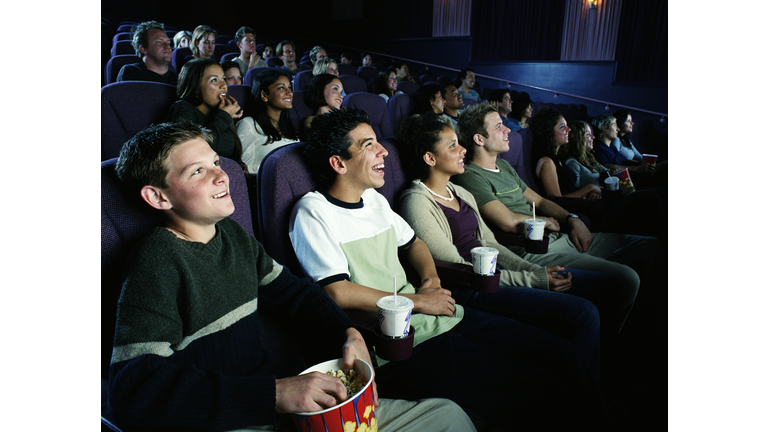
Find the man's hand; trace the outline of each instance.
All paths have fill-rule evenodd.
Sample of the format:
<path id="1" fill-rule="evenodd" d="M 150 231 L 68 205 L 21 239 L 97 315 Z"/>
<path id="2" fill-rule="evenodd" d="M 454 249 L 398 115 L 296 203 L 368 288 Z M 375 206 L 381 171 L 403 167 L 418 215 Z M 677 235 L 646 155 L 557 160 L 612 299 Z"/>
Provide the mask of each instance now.
<path id="1" fill-rule="evenodd" d="M 563 292 L 569 290 L 572 286 L 572 274 L 568 272 L 567 276 L 562 275 L 556 272 L 564 271 L 565 267 L 561 266 L 551 266 L 546 268 L 548 278 L 549 282 L 549 286 L 550 290 L 557 292 Z"/>
<path id="2" fill-rule="evenodd" d="M 560 231 L 560 227 L 559 223 L 556 218 L 550 217 L 538 217 L 535 219 L 541 219 L 545 221 L 546 222 L 545 227 L 545 229 L 548 229 L 553 232 L 558 232 Z"/>
<path id="3" fill-rule="evenodd" d="M 276 380 L 276 411 L 280 413 L 311 412 L 331 407 L 337 404 L 337 399 L 341 402 L 348 398 L 346 389 L 340 379 L 320 372 L 313 372 L 307 374 Z"/>
<path id="4" fill-rule="evenodd" d="M 455 311 L 455 299 L 452 298 L 450 291 L 442 288 L 439 285 L 434 283 L 434 279 L 426 279 L 415 295 L 408 295 L 414 302 L 414 313 L 422 313 L 436 316 L 441 315 L 452 316 Z"/>
<path id="5" fill-rule="evenodd" d="M 248 65 L 248 69 L 250 69 L 256 67 L 257 62 L 261 59 L 261 56 L 257 53 L 252 53 L 250 57 Z"/>
<path id="6" fill-rule="evenodd" d="M 577 218 L 569 218 L 570 231 L 569 236 L 576 248 L 580 252 L 585 252 L 588 250 L 593 239 L 593 235 L 582 221 Z"/>
<path id="7" fill-rule="evenodd" d="M 363 360 L 369 364 L 373 371 L 373 362 L 372 362 L 365 342 L 361 334 L 355 328 L 349 328 L 347 331 L 347 340 L 342 349 L 342 370 L 347 374 L 354 366 L 354 360 L 357 358 Z M 374 406 L 378 406 L 378 397 L 375 379 L 375 371 L 374 373 L 374 381 L 372 382 L 372 386 L 374 402 Z"/>

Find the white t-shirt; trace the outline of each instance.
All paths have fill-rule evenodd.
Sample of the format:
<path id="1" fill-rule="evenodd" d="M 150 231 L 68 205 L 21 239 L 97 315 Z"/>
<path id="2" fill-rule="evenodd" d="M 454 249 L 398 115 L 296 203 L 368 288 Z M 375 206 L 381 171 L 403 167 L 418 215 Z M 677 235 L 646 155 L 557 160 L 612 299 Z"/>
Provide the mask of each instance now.
<path id="1" fill-rule="evenodd" d="M 274 149 L 293 143 L 300 142 L 297 140 L 293 140 L 285 138 L 265 145 L 269 138 L 264 134 L 261 128 L 252 117 L 247 117 L 240 120 L 237 125 L 237 131 L 243 147 L 242 156 L 242 161 L 247 165 L 249 173 L 253 174 L 257 173 L 263 159 Z"/>

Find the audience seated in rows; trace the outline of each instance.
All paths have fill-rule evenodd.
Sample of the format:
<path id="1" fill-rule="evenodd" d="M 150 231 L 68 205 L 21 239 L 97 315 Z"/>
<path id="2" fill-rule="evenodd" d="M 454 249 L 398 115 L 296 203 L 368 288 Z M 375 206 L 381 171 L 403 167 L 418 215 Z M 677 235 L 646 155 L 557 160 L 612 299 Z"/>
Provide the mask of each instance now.
<path id="1" fill-rule="evenodd" d="M 288 111 L 293 107 L 292 101 L 293 95 L 290 75 L 281 68 L 264 69 L 256 75 L 251 89 L 254 99 L 254 106 L 253 117 L 246 117 L 240 120 L 237 125 L 237 132 L 242 143 L 243 153 L 242 159 L 251 174 L 257 173 L 260 165 L 265 156 L 274 149 L 298 141 L 298 134 L 290 120 Z"/>
<path id="2" fill-rule="evenodd" d="M 204 126 L 211 130 L 211 147 L 221 156 L 241 162 L 243 147 L 234 126 L 234 119 L 239 119 L 242 115 L 242 111 L 237 101 L 227 94 L 227 85 L 221 65 L 213 59 L 203 58 L 188 61 L 181 70 L 177 90 L 178 100 L 171 107 L 166 120 L 174 122 L 184 120 Z"/>
<path id="3" fill-rule="evenodd" d="M 173 48 L 188 47 L 190 46 L 192 39 L 192 33 L 186 30 L 181 30 L 176 33 L 173 39 L 173 44 L 174 44 Z"/>
<path id="4" fill-rule="evenodd" d="M 260 334 L 260 325 L 267 314 L 287 326 L 300 321 L 305 330 L 340 350 L 343 371 L 348 372 L 357 358 L 373 365 L 365 340 L 345 312 L 314 284 L 298 277 L 268 256 L 261 244 L 230 216 L 235 210 L 229 191 L 230 178 L 221 167 L 220 157 L 211 147 L 211 135 L 198 125 L 165 123 L 140 132 L 123 147 L 114 171 L 133 197 L 143 202 L 161 215 L 161 223 L 139 242 L 125 264 L 125 277 L 118 302 L 115 337 L 109 373 L 107 407 L 108 416 L 121 427 L 222 430 L 264 429 L 266 425 L 277 425 L 269 430 L 284 430 L 291 427 L 291 419 L 281 413 L 311 412 L 328 408 L 350 397 L 341 380 L 321 372 L 297 376 L 278 376 L 274 358 L 270 358 L 268 343 Z M 377 406 L 376 423 L 381 429 L 420 431 L 436 427 L 452 431 L 476 430 L 466 413 L 453 402 L 445 399 L 410 401 L 379 398 L 374 384 L 372 406 Z"/>
<path id="5" fill-rule="evenodd" d="M 613 141 L 618 141 L 619 129 L 617 123 L 616 118 L 607 114 L 603 114 L 591 120 L 596 137 L 594 148 L 595 159 L 607 168 L 619 168 L 620 170 L 627 169 L 630 174 L 633 184 L 636 189 L 640 189 L 649 187 L 655 184 L 653 177 L 655 172 L 655 166 L 651 164 L 639 164 L 632 159 L 624 156 L 618 148 L 612 145 Z"/>
<path id="6" fill-rule="evenodd" d="M 296 57 L 295 46 L 291 41 L 285 40 L 278 44 L 276 54 L 283 62 L 282 66 L 277 68 L 284 71 L 290 76 L 291 82 L 298 71 L 311 70 L 311 68 L 305 65 L 296 62 Z"/>
<path id="7" fill-rule="evenodd" d="M 392 67 L 379 72 L 376 79 L 372 84 L 372 93 L 379 95 L 386 101 L 395 94 L 403 93 L 396 90 L 397 82 L 396 73 Z"/>
<path id="8" fill-rule="evenodd" d="M 496 108 L 487 102 L 467 108 L 460 116 L 457 129 L 459 142 L 467 151 L 464 173 L 454 176 L 452 181 L 468 190 L 474 197 L 483 220 L 494 229 L 505 232 L 524 233 L 524 220 L 532 217 L 532 205 L 535 204 L 536 217 L 545 221 L 549 241 L 547 254 L 533 254 L 518 246 L 510 246 L 511 250 L 525 260 L 544 266 L 561 265 L 570 268 L 608 273 L 618 278 L 620 282 L 614 286 L 610 293 L 590 298 L 600 311 L 602 327 L 602 340 L 615 337 L 623 326 L 636 298 L 641 279 L 638 273 L 649 274 L 658 242 L 655 238 L 609 233 L 592 233 L 578 216 L 569 212 L 559 205 L 539 195 L 524 183 L 506 160 L 498 158 L 499 154 L 509 151 L 508 128 L 504 127 Z M 498 194 L 498 190 L 509 193 Z"/>
<path id="9" fill-rule="evenodd" d="M 265 61 L 261 58 L 261 54 L 256 51 L 256 45 L 255 32 L 251 27 L 243 26 L 235 33 L 235 38 L 236 44 L 240 51 L 239 55 L 232 60 L 239 64 L 241 75 L 244 76 L 248 69 L 256 67 L 266 67 L 267 65 Z"/>
<path id="10" fill-rule="evenodd" d="M 624 189 L 618 192 L 619 196 L 615 198 L 608 195 L 605 206 L 597 214 L 593 213 L 589 215 L 590 219 L 600 226 L 601 231 L 654 236 L 665 248 L 667 239 L 667 190 L 662 188 L 652 188 L 630 192 Z M 601 188 L 606 178 L 618 172 L 618 168 L 608 169 L 597 162 L 592 152 L 594 139 L 591 128 L 587 122 L 577 120 L 571 123 L 568 141 L 558 153 L 568 169 L 563 176 L 556 173 L 559 190 L 553 189 L 551 180 L 544 185 L 544 193 L 551 196 L 558 196 L 591 185 Z"/>
<path id="11" fill-rule="evenodd" d="M 178 76 L 170 67 L 172 52 L 170 40 L 165 32 L 163 24 L 153 21 L 141 23 L 137 26 L 133 35 L 132 44 L 141 62 L 124 65 L 117 74 L 117 81 L 147 81 L 160 82 L 177 86 Z"/>
<path id="12" fill-rule="evenodd" d="M 461 95 L 464 100 L 472 100 L 479 103 L 481 100 L 479 93 L 474 89 L 476 82 L 475 74 L 473 69 L 462 69 L 459 73 L 457 77 L 461 83 L 458 89 Z"/>
<path id="13" fill-rule="evenodd" d="M 441 283 L 429 250 L 404 220 L 390 208 L 388 201 L 375 188 L 383 187 L 386 150 L 378 141 L 365 113 L 355 109 L 340 109 L 314 117 L 310 138 L 304 149 L 305 162 L 319 189 L 302 196 L 293 209 L 289 231 L 290 239 L 303 270 L 343 309 L 361 310 L 376 315 L 376 302 L 394 289 L 415 303 L 410 324 L 415 330 L 413 354 L 406 360 L 389 362 L 374 356 L 379 394 L 383 397 L 418 399 L 431 395 L 451 399 L 468 413 L 479 430 L 501 424 L 512 429 L 531 430 L 581 429 L 590 425 L 593 431 L 607 427 L 607 414 L 596 382 L 584 354 L 574 344 L 535 327 L 500 316 L 458 305 Z M 456 370 L 475 367 L 481 357 L 486 368 L 513 369 L 518 373 L 495 375 L 493 380 L 479 380 L 471 374 L 455 374 Z M 398 258 L 400 252 L 417 273 L 416 286 L 410 283 Z M 551 394 L 557 394 L 570 402 L 556 408 L 539 402 Z M 510 339 L 516 343 L 498 343 Z"/>
<path id="14" fill-rule="evenodd" d="M 464 172 L 465 149 L 459 144 L 454 130 L 435 113 L 407 117 L 396 129 L 395 139 L 412 185 L 400 195 L 400 212 L 419 238 L 424 241 L 434 259 L 472 265 L 471 249 L 477 247 L 492 247 L 498 250 L 497 267 L 501 269 L 499 291 L 480 297 L 469 287 L 453 288 L 451 295 L 459 304 L 510 318 L 544 329 L 576 344 L 588 357 L 594 376 L 599 376 L 600 320 L 598 311 L 589 300 L 589 289 L 597 292 L 610 290 L 617 280 L 606 274 L 574 270 L 557 265 L 543 267 L 526 261 L 498 242 L 480 215 L 475 200 L 467 190 L 450 182 L 450 177 Z M 557 292 L 577 295 L 552 295 Z"/>
<path id="15" fill-rule="evenodd" d="M 452 83 L 441 84 L 440 90 L 444 101 L 445 99 L 443 116 L 450 120 L 454 126 L 457 124 L 459 113 L 463 110 L 464 106 L 463 98 L 456 86 Z"/>

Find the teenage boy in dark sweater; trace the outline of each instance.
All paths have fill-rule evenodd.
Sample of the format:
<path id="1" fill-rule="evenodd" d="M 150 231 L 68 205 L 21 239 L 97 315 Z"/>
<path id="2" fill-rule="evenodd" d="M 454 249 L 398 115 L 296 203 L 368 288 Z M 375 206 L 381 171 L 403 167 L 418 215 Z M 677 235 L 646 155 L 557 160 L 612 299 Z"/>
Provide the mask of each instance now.
<path id="1" fill-rule="evenodd" d="M 280 413 L 318 411 L 347 399 L 346 390 L 339 379 L 320 373 L 275 379 L 268 354 L 260 344 L 256 310 L 268 308 L 284 318 L 319 329 L 328 335 L 328 343 L 341 345 L 344 370 L 350 370 L 356 357 L 372 364 L 365 342 L 345 313 L 316 285 L 296 277 L 266 254 L 262 245 L 229 216 L 234 211 L 227 174 L 220 168 L 218 155 L 210 148 L 211 133 L 198 125 L 165 123 L 142 131 L 124 145 L 115 168 L 118 176 L 135 195 L 163 214 L 165 225 L 157 228 L 138 244 L 127 261 L 125 281 L 118 304 L 117 323 L 109 380 L 109 412 L 117 424 L 144 427 L 181 427 L 201 430 L 274 429 Z M 374 386 L 377 421 L 380 427 L 424 429 L 436 423 L 441 430 L 472 430 L 471 421 L 459 407 L 444 398 L 415 402 L 379 399 Z"/>

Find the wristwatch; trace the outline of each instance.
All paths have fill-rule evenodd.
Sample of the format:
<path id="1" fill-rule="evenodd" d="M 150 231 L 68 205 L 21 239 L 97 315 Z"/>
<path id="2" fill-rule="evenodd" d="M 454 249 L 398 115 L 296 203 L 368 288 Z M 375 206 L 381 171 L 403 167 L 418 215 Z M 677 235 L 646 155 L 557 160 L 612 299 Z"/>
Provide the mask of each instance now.
<path id="1" fill-rule="evenodd" d="M 572 218 L 580 219 L 579 216 L 573 213 L 569 213 L 566 218 L 565 220 L 567 223 L 569 219 Z"/>

